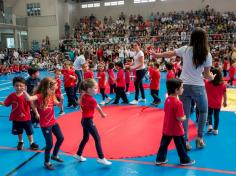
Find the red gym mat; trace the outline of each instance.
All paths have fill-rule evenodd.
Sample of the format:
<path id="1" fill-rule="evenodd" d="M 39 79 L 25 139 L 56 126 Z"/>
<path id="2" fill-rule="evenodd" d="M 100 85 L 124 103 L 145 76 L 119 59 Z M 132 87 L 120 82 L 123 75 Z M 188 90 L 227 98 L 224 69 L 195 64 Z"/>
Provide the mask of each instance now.
<path id="1" fill-rule="evenodd" d="M 129 92 L 134 92 L 135 91 L 134 82 L 131 82 L 129 86 Z M 110 93 L 110 88 L 109 84 L 106 84 L 106 88 L 105 93 L 108 94 Z M 144 89 L 148 89 L 149 88 L 149 84 L 143 84 Z"/>
<path id="2" fill-rule="evenodd" d="M 102 146 L 105 157 L 115 159 L 119 158 L 138 157 L 151 155 L 156 153 L 159 147 L 160 142 L 162 134 L 162 128 L 163 124 L 164 114 L 163 110 L 155 108 L 150 107 L 136 106 L 108 106 L 103 108 L 103 111 L 108 115 L 106 119 L 101 118 L 97 112 L 95 116 L 94 121 L 100 135 L 101 139 Z M 67 153 L 75 154 L 82 138 L 81 112 L 75 112 L 73 113 L 67 114 L 58 119 L 58 123 L 59 123 L 64 135 L 65 139 L 62 145 L 61 150 Z M 94 141 L 91 135 L 89 141 L 84 149 L 83 156 L 92 157 L 97 157 Z M 194 123 L 190 121 L 189 132 L 189 139 L 192 140 L 196 137 L 197 131 Z M 173 142 L 172 142 L 168 149 L 175 149 Z"/>

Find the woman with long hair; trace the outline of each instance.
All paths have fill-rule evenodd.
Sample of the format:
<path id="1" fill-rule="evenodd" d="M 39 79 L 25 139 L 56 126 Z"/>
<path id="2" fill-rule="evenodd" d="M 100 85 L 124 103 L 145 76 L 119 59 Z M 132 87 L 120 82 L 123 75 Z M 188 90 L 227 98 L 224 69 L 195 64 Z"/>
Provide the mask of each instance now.
<path id="1" fill-rule="evenodd" d="M 140 101 L 146 102 L 145 95 L 143 85 L 143 83 L 142 82 L 146 72 L 144 61 L 144 54 L 142 50 L 141 49 L 141 43 L 139 41 L 135 41 L 133 45 L 134 51 L 135 51 L 134 58 L 134 63 L 130 66 L 129 66 L 131 70 L 135 70 L 136 72 L 134 86 L 135 84 L 135 99 L 131 102 L 129 103 L 134 105 L 138 104 L 139 100 L 139 90 L 141 91 L 141 95 L 142 99 Z"/>
<path id="2" fill-rule="evenodd" d="M 180 98 L 183 103 L 186 119 L 183 124 L 184 125 L 186 145 L 187 150 L 191 150 L 191 146 L 188 141 L 188 120 L 190 116 L 191 104 L 192 98 L 196 103 L 196 105 L 199 110 L 198 131 L 198 135 L 196 141 L 196 148 L 203 148 L 205 145 L 203 138 L 204 129 L 206 122 L 208 110 L 208 105 L 206 91 L 204 81 L 203 79 L 214 80 L 214 75 L 210 71 L 212 64 L 212 57 L 209 51 L 207 36 L 206 32 L 201 28 L 195 28 L 195 30 L 191 33 L 190 44 L 174 50 L 175 51 L 170 51 L 162 53 L 156 53 L 150 50 L 150 54 L 155 56 L 159 58 L 165 57 L 166 58 L 170 58 L 174 56 L 178 56 L 183 58 L 183 65 L 182 72 L 180 78 L 183 82 L 184 86 L 184 91 Z"/>

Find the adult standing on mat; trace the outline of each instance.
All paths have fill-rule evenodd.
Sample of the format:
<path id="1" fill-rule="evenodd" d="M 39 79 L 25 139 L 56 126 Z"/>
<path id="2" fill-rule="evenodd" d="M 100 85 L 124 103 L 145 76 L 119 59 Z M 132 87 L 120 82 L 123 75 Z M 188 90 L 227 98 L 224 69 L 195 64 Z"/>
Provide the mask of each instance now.
<path id="1" fill-rule="evenodd" d="M 135 51 L 134 58 L 134 62 L 132 66 L 130 66 L 130 69 L 136 71 L 135 78 L 135 83 L 134 81 L 135 89 L 135 99 L 131 102 L 129 103 L 134 105 L 138 104 L 139 100 L 139 89 L 141 92 L 142 99 L 140 101 L 146 102 L 145 95 L 143 85 L 143 83 L 142 82 L 145 75 L 146 71 L 144 63 L 144 54 L 142 50 L 140 49 L 141 45 L 141 43 L 139 41 L 135 41 L 133 45 L 134 51 Z"/>
<path id="2" fill-rule="evenodd" d="M 185 115 L 186 115 L 186 119 L 183 124 L 185 132 L 186 146 L 187 150 L 191 150 L 191 146 L 188 141 L 188 120 L 190 116 L 191 104 L 192 98 L 196 103 L 198 110 L 199 108 L 198 132 L 198 136 L 196 140 L 196 148 L 203 148 L 205 145 L 203 138 L 204 129 L 207 117 L 208 109 L 207 97 L 206 93 L 205 86 L 203 79 L 214 80 L 214 75 L 210 71 L 212 64 L 212 57 L 209 51 L 207 36 L 206 32 L 201 28 L 196 28 L 191 34 L 190 42 L 189 46 L 184 46 L 173 51 L 166 52 L 162 53 L 156 53 L 150 50 L 150 54 L 151 54 L 159 58 L 166 57 L 164 58 L 169 58 L 174 56 L 178 56 L 183 58 L 183 65 L 182 72 L 180 77 L 183 81 L 184 87 L 184 92 L 180 98 L 183 103 Z"/>
<path id="3" fill-rule="evenodd" d="M 74 68 L 75 68 L 75 72 L 78 78 L 78 81 L 76 87 L 76 91 L 77 93 L 80 83 L 83 79 L 82 65 L 86 62 L 86 53 L 81 52 L 80 54 L 81 54 L 80 56 L 77 49 L 75 52 L 75 60 L 73 64 Z"/>

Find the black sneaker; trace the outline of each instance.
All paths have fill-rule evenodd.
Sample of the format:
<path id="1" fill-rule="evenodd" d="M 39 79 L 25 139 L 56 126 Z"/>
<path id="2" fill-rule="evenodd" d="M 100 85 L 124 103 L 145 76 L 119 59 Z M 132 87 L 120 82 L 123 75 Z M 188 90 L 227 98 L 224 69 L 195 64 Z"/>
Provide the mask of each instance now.
<path id="1" fill-rule="evenodd" d="M 64 162 L 60 157 L 56 156 L 51 156 L 52 161 L 53 160 L 61 163 Z"/>
<path id="2" fill-rule="evenodd" d="M 33 150 L 38 150 L 39 146 L 35 143 L 33 143 L 30 145 L 30 149 Z"/>
<path id="3" fill-rule="evenodd" d="M 44 163 L 45 168 L 49 170 L 55 170 L 55 167 L 50 163 Z"/>
<path id="4" fill-rule="evenodd" d="M 64 111 L 60 111 L 59 114 L 59 116 L 64 115 L 66 113 Z"/>
<path id="5" fill-rule="evenodd" d="M 179 164 L 183 166 L 187 166 L 194 165 L 195 164 L 195 160 L 191 160 L 187 162 L 182 162 Z"/>
<path id="6" fill-rule="evenodd" d="M 165 164 L 169 161 L 166 159 L 163 161 L 157 161 L 156 160 L 155 165 L 160 165 Z"/>
<path id="7" fill-rule="evenodd" d="M 23 147 L 24 143 L 22 142 L 18 142 L 17 149 L 18 150 L 23 150 Z"/>

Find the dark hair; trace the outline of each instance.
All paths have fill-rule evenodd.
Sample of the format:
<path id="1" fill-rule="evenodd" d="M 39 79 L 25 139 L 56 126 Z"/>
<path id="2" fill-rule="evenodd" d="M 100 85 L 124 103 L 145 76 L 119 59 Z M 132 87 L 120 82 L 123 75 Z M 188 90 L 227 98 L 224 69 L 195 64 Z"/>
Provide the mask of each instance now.
<path id="1" fill-rule="evenodd" d="M 160 64 L 158 62 L 154 62 L 154 66 L 158 68 L 159 68 Z"/>
<path id="2" fill-rule="evenodd" d="M 139 46 L 141 47 L 141 42 L 139 40 L 135 40 L 134 43 L 135 43 Z"/>
<path id="3" fill-rule="evenodd" d="M 119 62 L 115 63 L 115 65 L 116 66 L 123 69 L 123 67 L 124 67 L 122 62 Z"/>
<path id="4" fill-rule="evenodd" d="M 109 69 L 113 69 L 114 67 L 114 63 L 112 62 L 110 62 L 108 67 Z"/>
<path id="5" fill-rule="evenodd" d="M 168 95 L 174 94 L 177 88 L 178 89 L 181 87 L 182 83 L 183 83 L 181 79 L 176 78 L 172 78 L 172 79 L 167 80 L 166 84 Z"/>
<path id="6" fill-rule="evenodd" d="M 214 76 L 215 74 L 215 78 L 210 82 L 215 86 L 216 86 L 220 85 L 224 83 L 222 75 L 221 69 L 214 68 L 210 71 L 213 73 Z"/>
<path id="7" fill-rule="evenodd" d="M 173 64 L 169 62 L 168 61 L 165 65 L 167 70 L 172 70 L 173 68 Z"/>
<path id="8" fill-rule="evenodd" d="M 208 41 L 206 31 L 201 28 L 197 27 L 191 34 L 190 42 L 190 46 L 194 47 L 193 48 L 193 65 L 197 68 L 203 64 L 205 62 L 209 51 L 208 46 Z"/>
<path id="9" fill-rule="evenodd" d="M 40 71 L 35 67 L 30 67 L 28 70 L 28 74 L 31 76 L 37 72 Z"/>
<path id="10" fill-rule="evenodd" d="M 13 80 L 13 85 L 14 87 L 16 83 L 21 83 L 26 85 L 26 81 L 23 77 L 17 76 L 19 77 L 14 77 Z"/>

